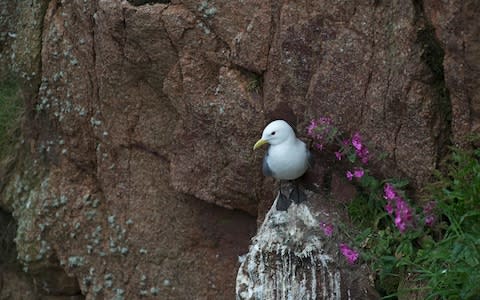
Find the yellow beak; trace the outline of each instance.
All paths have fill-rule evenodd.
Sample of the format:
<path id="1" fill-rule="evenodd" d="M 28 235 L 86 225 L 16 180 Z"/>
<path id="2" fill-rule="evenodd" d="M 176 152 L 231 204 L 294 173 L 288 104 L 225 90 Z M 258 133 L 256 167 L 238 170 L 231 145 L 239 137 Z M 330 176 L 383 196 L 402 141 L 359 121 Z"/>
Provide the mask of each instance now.
<path id="1" fill-rule="evenodd" d="M 255 150 L 263 145 L 268 143 L 268 141 L 261 139 L 259 140 L 255 143 L 255 144 L 253 148 L 253 150 Z"/>

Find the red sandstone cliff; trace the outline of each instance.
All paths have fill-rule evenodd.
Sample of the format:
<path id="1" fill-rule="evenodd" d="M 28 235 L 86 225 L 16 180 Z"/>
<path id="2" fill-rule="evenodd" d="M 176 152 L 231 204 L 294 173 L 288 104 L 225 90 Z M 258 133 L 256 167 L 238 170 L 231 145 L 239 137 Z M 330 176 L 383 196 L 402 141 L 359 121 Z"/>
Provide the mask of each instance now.
<path id="1" fill-rule="evenodd" d="M 239 255 L 244 254 L 256 227 L 256 217 L 262 221 L 274 197 L 273 182 L 262 177 L 260 170 L 261 155 L 250 150 L 268 120 L 282 117 L 297 124 L 300 134 L 310 119 L 323 115 L 330 116 L 344 131 L 361 130 L 379 152 L 387 152 L 389 167 L 377 166 L 378 172 L 409 177 L 418 187 L 427 182 L 450 141 L 463 144 L 469 134 L 480 130 L 480 96 L 479 7 L 475 1 L 252 1 L 207 1 L 175 0 L 135 6 L 126 1 L 40 0 L 25 4 L 5 0 L 0 4 L 1 54 L 1 79 L 11 73 L 24 83 L 26 106 L 23 142 L 17 164 L 2 175 L 0 207 L 14 216 L 17 224 L 16 242 L 18 258 L 35 281 L 35 285 L 18 277 L 27 286 L 23 291 L 10 287 L 11 271 L 3 270 L 3 296 L 10 292 L 13 299 L 27 299 L 26 292 L 62 297 L 84 294 L 87 299 L 135 299 L 146 296 L 161 299 L 233 299 Z"/>

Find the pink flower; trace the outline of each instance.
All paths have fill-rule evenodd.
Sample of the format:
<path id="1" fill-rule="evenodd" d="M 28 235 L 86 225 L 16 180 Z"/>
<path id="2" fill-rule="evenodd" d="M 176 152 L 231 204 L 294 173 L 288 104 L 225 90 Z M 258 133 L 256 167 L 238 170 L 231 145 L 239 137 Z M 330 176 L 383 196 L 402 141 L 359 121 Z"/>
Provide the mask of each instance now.
<path id="1" fill-rule="evenodd" d="M 393 208 L 392 201 L 388 201 L 386 205 L 385 204 L 385 209 L 389 215 L 392 215 L 393 213 Z"/>
<path id="2" fill-rule="evenodd" d="M 399 230 L 401 233 L 405 232 L 406 228 L 406 223 L 404 222 L 403 221 L 399 215 L 398 214 L 395 218 L 394 222 L 396 226 Z"/>
<path id="3" fill-rule="evenodd" d="M 332 120 L 327 117 L 322 117 L 315 120 L 311 120 L 309 125 L 307 127 L 307 134 L 311 137 L 317 142 L 320 147 L 316 146 L 320 150 L 324 149 L 323 148 L 323 143 L 330 143 L 334 138 L 337 134 L 337 130 L 332 124 Z"/>
<path id="4" fill-rule="evenodd" d="M 346 174 L 347 179 L 350 181 L 351 181 L 354 175 L 353 174 L 351 171 L 347 171 Z"/>
<path id="5" fill-rule="evenodd" d="M 394 214 L 394 223 L 401 233 L 405 232 L 407 228 L 413 226 L 414 218 L 413 211 L 406 201 L 399 196 L 396 191 L 392 184 L 388 183 L 384 187 L 384 197 L 387 201 L 387 204 L 385 205 L 385 209 L 390 216 Z"/>
<path id="6" fill-rule="evenodd" d="M 427 214 L 432 214 L 434 210 L 436 207 L 436 201 L 429 201 L 423 206 L 423 210 L 424 214 L 429 215 Z"/>
<path id="7" fill-rule="evenodd" d="M 319 143 L 315 143 L 314 145 L 316 149 L 317 148 L 319 150 L 323 150 L 323 144 Z"/>
<path id="8" fill-rule="evenodd" d="M 308 135 L 313 137 L 314 136 L 314 132 L 315 130 L 318 126 L 318 125 L 317 121 L 313 119 L 313 120 L 310 121 L 310 123 L 307 128 L 307 133 Z"/>
<path id="9" fill-rule="evenodd" d="M 360 135 L 357 131 L 353 136 L 351 141 L 354 148 L 358 151 L 360 151 L 362 148 L 361 136 Z"/>
<path id="10" fill-rule="evenodd" d="M 413 225 L 413 217 L 412 210 L 409 206 L 406 201 L 399 197 L 395 198 L 396 203 L 395 216 L 394 223 L 401 233 L 405 232 L 405 231 L 409 226 Z"/>
<path id="11" fill-rule="evenodd" d="M 338 151 L 336 151 L 335 154 L 337 160 L 341 160 L 342 158 L 342 153 Z"/>
<path id="12" fill-rule="evenodd" d="M 362 163 L 367 164 L 369 160 L 369 152 L 367 148 L 365 147 L 364 146 L 361 150 L 356 152 L 358 157 L 359 157 Z"/>
<path id="13" fill-rule="evenodd" d="M 334 228 L 333 224 L 321 223 L 321 226 L 323 231 L 326 236 L 331 237 L 333 233 Z"/>
<path id="14" fill-rule="evenodd" d="M 429 201 L 429 202 L 425 204 L 423 208 L 423 212 L 425 216 L 425 225 L 432 227 L 434 224 L 436 220 L 435 212 L 434 211 L 436 207 L 436 201 Z"/>
<path id="15" fill-rule="evenodd" d="M 425 217 L 425 225 L 429 226 L 427 227 L 432 227 L 434 224 L 436 220 L 436 217 L 434 215 L 430 215 Z"/>
<path id="16" fill-rule="evenodd" d="M 332 123 L 332 122 L 331 118 L 327 117 L 320 117 L 319 119 L 319 123 L 321 123 L 323 125 L 331 125 Z"/>
<path id="17" fill-rule="evenodd" d="M 359 257 L 359 253 L 356 251 L 352 249 L 347 245 L 343 243 L 339 245 L 340 251 L 342 254 L 347 260 L 349 264 L 354 264 L 357 260 Z"/>
<path id="18" fill-rule="evenodd" d="M 364 170 L 360 168 L 356 168 L 354 171 L 353 176 L 357 178 L 360 178 L 364 176 Z"/>
<path id="19" fill-rule="evenodd" d="M 362 144 L 362 140 L 360 135 L 357 131 L 353 136 L 351 140 L 351 142 L 355 150 L 356 155 L 359 157 L 362 163 L 367 164 L 369 160 L 369 152 L 366 146 Z"/>
<path id="20" fill-rule="evenodd" d="M 364 170 L 360 168 L 354 168 L 356 169 L 352 172 L 353 171 L 347 171 L 346 173 L 346 177 L 350 182 L 354 177 L 356 178 L 360 178 L 364 176 Z"/>
<path id="21" fill-rule="evenodd" d="M 384 198 L 388 200 L 392 200 L 392 199 L 396 198 L 397 195 L 393 186 L 389 183 L 387 183 L 384 187 Z"/>

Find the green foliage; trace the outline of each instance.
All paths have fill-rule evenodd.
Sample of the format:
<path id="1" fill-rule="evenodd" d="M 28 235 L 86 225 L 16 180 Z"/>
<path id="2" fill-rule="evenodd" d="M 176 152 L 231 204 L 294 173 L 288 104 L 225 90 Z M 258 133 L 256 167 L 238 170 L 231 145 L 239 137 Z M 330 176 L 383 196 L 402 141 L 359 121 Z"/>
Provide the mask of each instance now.
<path id="1" fill-rule="evenodd" d="M 21 97 L 19 95 L 19 89 L 18 85 L 12 82 L 1 82 L 0 85 L 0 159 L 1 159 L 10 152 L 17 139 L 20 117 L 23 111 L 23 105 Z"/>
<path id="2" fill-rule="evenodd" d="M 447 166 L 449 172 L 445 175 L 438 175 L 438 181 L 431 189 L 431 194 L 438 202 L 443 218 L 443 222 L 439 224 L 440 236 L 434 242 L 419 250 L 416 262 L 420 279 L 426 281 L 432 292 L 429 298 L 439 297 L 443 299 L 478 299 L 480 295 L 480 174 L 480 150 L 464 151 L 456 149 L 452 154 Z"/>
<path id="3" fill-rule="evenodd" d="M 247 90 L 251 92 L 259 93 L 261 90 L 263 86 L 263 78 L 261 75 L 255 74 L 251 74 L 250 77 L 247 87 Z"/>
<path id="4" fill-rule="evenodd" d="M 438 181 L 430 186 L 427 199 L 436 201 L 437 205 L 435 209 L 437 222 L 431 227 L 423 225 L 422 210 L 417 208 L 415 227 L 402 233 L 396 228 L 391 216 L 383 209 L 386 201 L 383 197 L 382 187 L 386 183 L 366 174 L 359 182 L 360 195 L 348 205 L 349 215 L 362 232 L 355 239 L 357 245 L 363 250 L 362 258 L 369 263 L 378 275 L 377 288 L 385 297 L 394 298 L 409 291 L 399 290 L 400 281 L 405 280 L 405 273 L 418 280 L 418 285 L 424 286 L 426 299 L 477 299 L 480 295 L 480 207 L 480 150 L 467 151 L 454 149 L 447 164 L 448 173 L 444 175 L 438 174 Z M 408 182 L 393 181 L 389 181 L 399 192 Z M 401 197 L 406 199 L 406 195 L 402 192 Z"/>
<path id="5" fill-rule="evenodd" d="M 357 196 L 347 205 L 348 213 L 358 232 L 352 240 L 356 248 L 361 250 L 362 259 L 369 264 L 377 275 L 376 286 L 385 298 L 393 299 L 414 293 L 416 299 L 480 299 L 480 149 L 470 150 L 452 149 L 450 157 L 445 166 L 445 175 L 438 172 L 436 181 L 427 189 L 428 193 L 422 207 L 414 207 L 406 192 L 408 181 L 391 179 L 381 180 L 371 175 L 367 167 L 368 162 L 373 158 L 358 131 L 347 139 L 334 127 L 330 118 L 322 117 L 311 121 L 307 128 L 307 133 L 314 140 L 317 149 L 324 150 L 324 145 L 336 143 L 335 158 L 339 160 L 346 158 L 351 168 L 345 172 L 346 178 L 357 186 L 358 190 Z M 339 229 L 348 232 L 345 224 L 338 224 Z"/>
<path id="6" fill-rule="evenodd" d="M 411 261 L 415 251 L 412 241 L 416 239 L 418 234 L 416 231 L 409 231 L 402 233 L 397 229 L 392 221 L 392 217 L 386 212 L 384 208 L 386 201 L 383 197 L 383 187 L 386 181 L 380 181 L 372 176 L 364 175 L 358 183 L 360 192 L 356 198 L 347 206 L 350 217 L 362 232 L 355 237 L 355 242 L 362 250 L 362 258 L 369 263 L 378 276 L 376 284 L 379 291 L 384 295 L 394 295 L 397 291 L 403 271 L 405 263 Z M 390 181 L 398 190 L 407 185 L 406 181 Z M 366 215 L 370 217 L 365 218 Z"/>

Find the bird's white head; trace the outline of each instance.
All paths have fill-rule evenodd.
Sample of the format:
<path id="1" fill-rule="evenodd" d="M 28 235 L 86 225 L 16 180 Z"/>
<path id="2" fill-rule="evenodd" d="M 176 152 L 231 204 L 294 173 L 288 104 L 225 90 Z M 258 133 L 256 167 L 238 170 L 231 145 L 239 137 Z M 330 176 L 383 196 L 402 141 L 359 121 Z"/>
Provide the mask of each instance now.
<path id="1" fill-rule="evenodd" d="M 284 142 L 292 138 L 296 138 L 295 133 L 291 126 L 287 122 L 283 120 L 275 120 L 268 124 L 263 131 L 262 138 L 256 142 L 254 146 L 254 150 L 267 143 L 272 145 L 276 145 Z"/>

